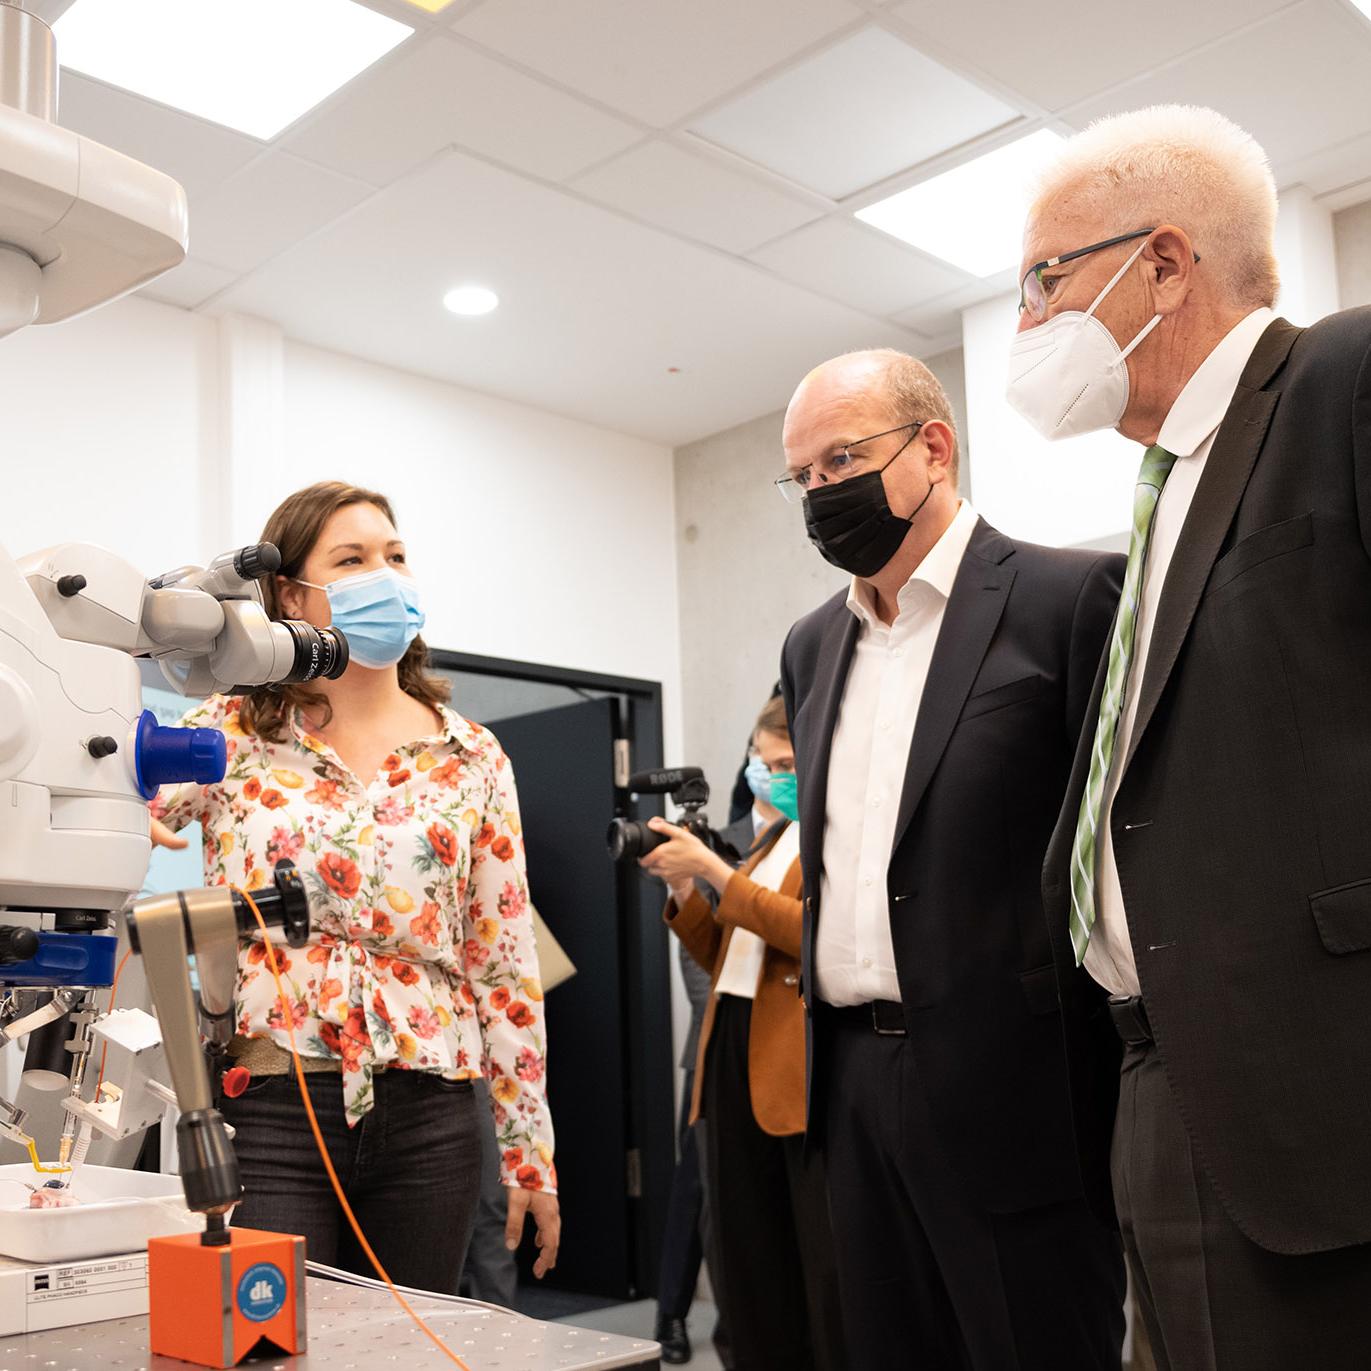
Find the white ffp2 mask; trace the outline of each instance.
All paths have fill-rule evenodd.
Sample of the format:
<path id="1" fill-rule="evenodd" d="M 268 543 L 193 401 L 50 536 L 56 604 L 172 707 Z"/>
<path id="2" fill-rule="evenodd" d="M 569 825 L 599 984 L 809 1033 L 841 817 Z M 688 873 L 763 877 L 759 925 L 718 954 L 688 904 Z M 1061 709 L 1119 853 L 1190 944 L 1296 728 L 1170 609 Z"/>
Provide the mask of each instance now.
<path id="1" fill-rule="evenodd" d="M 1094 312 L 1145 248 L 1146 242 L 1137 248 L 1096 297 L 1087 311 L 1065 311 L 1017 335 L 1012 341 L 1006 399 L 1046 439 L 1059 439 L 1117 426 L 1125 411 L 1129 395 L 1128 371 L 1123 363 L 1163 318 L 1157 314 L 1123 350 Z"/>

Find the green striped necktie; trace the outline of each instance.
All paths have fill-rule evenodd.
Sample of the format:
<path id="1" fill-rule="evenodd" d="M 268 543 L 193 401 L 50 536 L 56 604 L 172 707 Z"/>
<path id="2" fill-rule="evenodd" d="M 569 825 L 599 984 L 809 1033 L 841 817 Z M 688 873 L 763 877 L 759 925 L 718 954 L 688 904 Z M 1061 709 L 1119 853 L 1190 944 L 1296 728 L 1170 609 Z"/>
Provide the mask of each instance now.
<path id="1" fill-rule="evenodd" d="M 1098 828 L 1115 747 L 1132 656 L 1148 546 L 1155 514 L 1163 487 L 1177 457 L 1157 445 L 1147 448 L 1135 488 L 1131 539 L 1121 598 L 1110 647 L 1108 669 L 1092 746 L 1090 769 L 1079 812 L 1072 854 L 1070 932 L 1077 966 L 1083 962 L 1096 915 L 1096 880 L 1098 849 Z"/>

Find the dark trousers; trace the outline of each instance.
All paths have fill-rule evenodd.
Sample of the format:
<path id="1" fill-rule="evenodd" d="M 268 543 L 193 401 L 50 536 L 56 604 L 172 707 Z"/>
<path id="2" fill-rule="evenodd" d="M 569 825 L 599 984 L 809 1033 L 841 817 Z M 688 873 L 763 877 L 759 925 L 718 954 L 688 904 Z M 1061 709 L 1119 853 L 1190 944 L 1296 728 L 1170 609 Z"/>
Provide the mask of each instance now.
<path id="1" fill-rule="evenodd" d="M 1116 1204 L 1140 1308 L 1149 1333 L 1158 1371 L 1364 1371 L 1371 1366 L 1371 1246 L 1294 1256 L 1269 1252 L 1244 1237 L 1223 1209 L 1211 1182 L 1198 1165 L 1155 1046 L 1148 1041 L 1126 1047 L 1112 1156 Z"/>
<path id="2" fill-rule="evenodd" d="M 685 1071 L 678 1137 L 679 1157 L 673 1176 L 658 1284 L 658 1318 L 686 1318 L 693 1303 L 702 1260 L 708 1264 L 712 1282 L 716 1285 L 719 1261 L 708 1196 L 703 1120 L 693 1125 L 688 1122 L 694 1091 L 695 1071 Z M 732 1353 L 723 1313 L 716 1300 L 716 1316 L 712 1339 L 724 1371 L 733 1371 Z"/>
<path id="3" fill-rule="evenodd" d="M 678 1143 L 678 1160 L 673 1175 L 663 1242 L 658 1289 L 658 1311 L 661 1318 L 685 1319 L 693 1301 L 704 1254 L 702 1221 L 704 1209 L 704 1195 L 695 1130 L 688 1122 L 695 1072 L 686 1071 Z"/>
<path id="4" fill-rule="evenodd" d="M 943 1371 L 1119 1371 L 1123 1333 L 1124 1270 L 1117 1235 L 1104 1228 L 1082 1199 L 1011 1214 L 987 1213 L 971 1199 L 935 1133 L 911 1044 L 905 1036 L 879 1036 L 870 1028 L 832 1023 L 821 1014 L 814 1025 L 824 1057 L 821 1141 L 827 1162 L 848 1352 L 853 1371 L 890 1367 Z"/>
<path id="5" fill-rule="evenodd" d="M 505 1246 L 505 1234 L 508 1212 L 508 1191 L 501 1181 L 501 1152 L 491 1111 L 488 1083 L 484 1080 L 472 1081 L 480 1125 L 481 1145 L 481 1181 L 478 1202 L 459 1287 L 463 1296 L 513 1309 L 517 1301 L 518 1277 L 516 1257 Z"/>
<path id="6" fill-rule="evenodd" d="M 364 1235 L 395 1283 L 449 1293 L 455 1291 L 470 1233 L 480 1184 L 481 1126 L 471 1082 L 446 1082 L 431 1073 L 394 1069 L 375 1074 L 375 1107 L 352 1129 L 345 1122 L 340 1075 L 330 1072 L 309 1074 L 308 1087 L 330 1157 Z M 256 1078 L 241 1097 L 221 1100 L 220 1111 L 237 1132 L 234 1143 L 246 1196 L 232 1215 L 234 1226 L 300 1234 L 307 1238 L 306 1258 L 369 1276 L 376 1275 L 348 1225 L 319 1156 L 294 1075 Z"/>
<path id="7" fill-rule="evenodd" d="M 773 1137 L 759 1128 L 752 1110 L 748 1070 L 751 1001 L 726 995 L 719 998 L 706 1061 L 702 1098 L 707 1137 L 709 1200 L 720 1269 L 711 1269 L 736 1371 L 837 1371 L 846 1365 L 842 1348 L 842 1307 L 838 1295 L 826 1185 L 820 1157 L 805 1154 L 801 1136 Z"/>

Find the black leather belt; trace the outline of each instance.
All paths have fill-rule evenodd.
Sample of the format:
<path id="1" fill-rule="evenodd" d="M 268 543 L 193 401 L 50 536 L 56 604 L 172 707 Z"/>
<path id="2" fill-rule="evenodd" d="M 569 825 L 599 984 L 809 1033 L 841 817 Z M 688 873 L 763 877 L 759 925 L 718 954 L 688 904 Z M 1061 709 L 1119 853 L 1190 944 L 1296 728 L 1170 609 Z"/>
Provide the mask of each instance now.
<path id="1" fill-rule="evenodd" d="M 1154 1043 L 1153 1034 L 1143 1001 L 1141 996 L 1112 995 L 1109 999 L 1109 1010 L 1115 1029 L 1124 1043 L 1131 1046 L 1141 1046 Z"/>
<path id="2" fill-rule="evenodd" d="M 854 1006 L 829 1007 L 828 1012 L 832 1021 L 838 1025 L 862 1030 L 884 1036 L 906 1036 L 907 1030 L 902 1005 L 898 1002 L 880 1000 Z"/>

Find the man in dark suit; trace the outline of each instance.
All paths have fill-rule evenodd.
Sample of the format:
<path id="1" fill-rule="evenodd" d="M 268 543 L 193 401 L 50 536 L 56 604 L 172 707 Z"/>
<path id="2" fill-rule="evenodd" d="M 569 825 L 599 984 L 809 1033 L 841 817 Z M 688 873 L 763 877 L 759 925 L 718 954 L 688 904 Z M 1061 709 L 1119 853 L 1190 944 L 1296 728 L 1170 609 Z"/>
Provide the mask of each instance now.
<path id="1" fill-rule="evenodd" d="M 999 1371 L 1118 1371 L 1124 1277 L 1117 1233 L 1089 1208 L 1073 1142 L 1062 1021 L 1040 896 L 1041 861 L 1063 793 L 1120 581 L 1121 557 L 1018 544 L 988 526 L 957 493 L 956 435 L 946 395 L 922 363 L 885 350 L 839 357 L 805 378 L 786 412 L 783 491 L 802 502 L 811 537 L 829 560 L 853 573 L 853 585 L 798 623 L 785 642 L 781 677 L 796 754 L 805 896 L 802 990 L 809 1013 L 809 1130 L 827 1163 L 850 1364 L 855 1370 L 897 1365 Z M 1083 976 L 1065 994 L 1089 993 Z"/>
<path id="2" fill-rule="evenodd" d="M 1273 315 L 1275 189 L 1264 155 L 1246 134 L 1210 110 L 1162 107 L 1107 119 L 1070 142 L 1044 180 L 1026 229 L 1024 307 L 1009 398 L 1044 431 L 1112 426 L 1145 447 L 1124 590 L 1044 876 L 1046 902 L 1063 986 L 1084 966 L 1105 990 L 1124 1053 L 1121 1078 L 1074 1060 L 1073 1090 L 1087 1172 L 1112 1150 L 1114 1187 L 1125 1245 L 1159 1366 L 1194 1371 L 1362 1371 L 1371 1364 L 1371 480 L 1371 310 L 1346 311 L 1302 331 Z M 1101 335 L 1082 352 L 1071 339 L 1091 302 Z"/>

